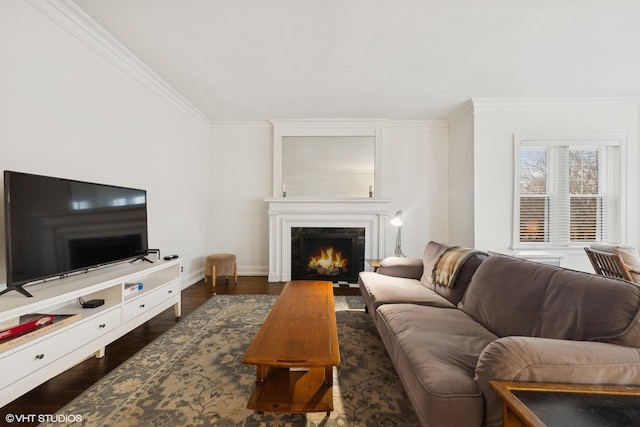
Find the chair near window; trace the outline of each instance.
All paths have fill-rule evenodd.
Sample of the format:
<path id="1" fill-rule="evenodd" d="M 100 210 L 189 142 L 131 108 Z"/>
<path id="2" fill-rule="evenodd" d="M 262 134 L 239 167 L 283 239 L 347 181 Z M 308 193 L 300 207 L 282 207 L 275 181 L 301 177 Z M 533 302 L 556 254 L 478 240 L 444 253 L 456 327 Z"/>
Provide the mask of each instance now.
<path id="1" fill-rule="evenodd" d="M 624 245 L 598 244 L 592 244 L 591 247 L 585 247 L 584 249 L 596 273 L 600 275 L 624 279 L 636 283 L 640 283 L 640 259 L 633 247 Z"/>

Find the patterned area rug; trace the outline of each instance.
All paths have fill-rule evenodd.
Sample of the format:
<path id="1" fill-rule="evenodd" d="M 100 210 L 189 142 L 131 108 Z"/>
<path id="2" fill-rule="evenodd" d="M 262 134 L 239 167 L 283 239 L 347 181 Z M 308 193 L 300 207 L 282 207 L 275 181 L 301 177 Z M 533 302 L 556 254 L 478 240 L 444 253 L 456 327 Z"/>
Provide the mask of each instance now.
<path id="1" fill-rule="evenodd" d="M 325 413 L 287 414 L 267 412 L 257 413 L 245 408 L 255 382 L 255 367 L 242 364 L 243 355 L 275 301 L 275 295 L 219 295 L 212 298 L 58 412 L 82 416 L 82 426 L 343 426 L 416 426 L 418 422 L 369 315 L 364 313 L 362 300 L 359 296 L 335 297 L 341 359 L 341 365 L 334 369 L 334 409 L 328 418 Z"/>

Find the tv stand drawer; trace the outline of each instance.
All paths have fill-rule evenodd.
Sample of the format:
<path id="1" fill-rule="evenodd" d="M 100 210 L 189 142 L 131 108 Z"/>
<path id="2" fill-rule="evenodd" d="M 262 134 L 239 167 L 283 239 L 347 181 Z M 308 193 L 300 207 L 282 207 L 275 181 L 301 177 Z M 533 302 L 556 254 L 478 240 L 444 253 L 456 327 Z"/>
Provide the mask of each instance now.
<path id="1" fill-rule="evenodd" d="M 123 323 L 127 323 L 134 318 L 139 316 L 154 308 L 164 301 L 172 297 L 180 294 L 180 281 L 174 281 L 165 285 L 144 293 L 133 300 L 125 303 L 123 309 Z"/>
<path id="2" fill-rule="evenodd" d="M 0 353 L 0 366 L 10 367 L 4 371 L 0 379 L 0 390 L 27 376 L 37 374 L 39 370 L 46 368 L 55 361 L 120 326 L 121 316 L 121 310 L 117 308 L 84 321 L 81 319 L 65 328 L 47 335 L 43 340 L 37 341 L 30 345 L 26 344 L 17 351 L 9 353 L 4 358 Z"/>

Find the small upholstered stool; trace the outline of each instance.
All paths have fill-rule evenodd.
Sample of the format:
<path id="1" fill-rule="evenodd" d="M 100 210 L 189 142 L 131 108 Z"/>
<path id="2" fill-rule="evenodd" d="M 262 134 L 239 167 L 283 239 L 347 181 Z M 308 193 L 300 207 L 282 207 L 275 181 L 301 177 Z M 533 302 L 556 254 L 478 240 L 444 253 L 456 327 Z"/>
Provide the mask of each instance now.
<path id="1" fill-rule="evenodd" d="M 207 277 L 209 274 L 212 278 L 213 287 L 215 288 L 216 284 L 216 277 L 222 276 L 226 276 L 227 282 L 230 275 L 234 275 L 234 283 L 237 284 L 237 270 L 236 255 L 232 254 L 215 254 L 207 257 L 205 265 L 205 284 L 207 281 Z"/>

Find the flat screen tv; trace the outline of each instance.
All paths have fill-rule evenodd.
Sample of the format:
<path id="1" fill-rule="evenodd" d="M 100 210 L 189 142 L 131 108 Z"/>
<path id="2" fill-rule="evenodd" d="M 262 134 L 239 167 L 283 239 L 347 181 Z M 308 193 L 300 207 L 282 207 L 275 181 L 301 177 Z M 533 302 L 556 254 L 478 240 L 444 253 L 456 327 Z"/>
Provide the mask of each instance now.
<path id="1" fill-rule="evenodd" d="M 10 171 L 4 171 L 4 194 L 7 288 L 0 293 L 15 290 L 27 296 L 32 295 L 23 288 L 28 284 L 49 278 L 62 277 L 75 272 L 80 272 L 110 264 L 142 257 L 147 253 L 148 244 L 146 191 L 141 190 Z"/>

